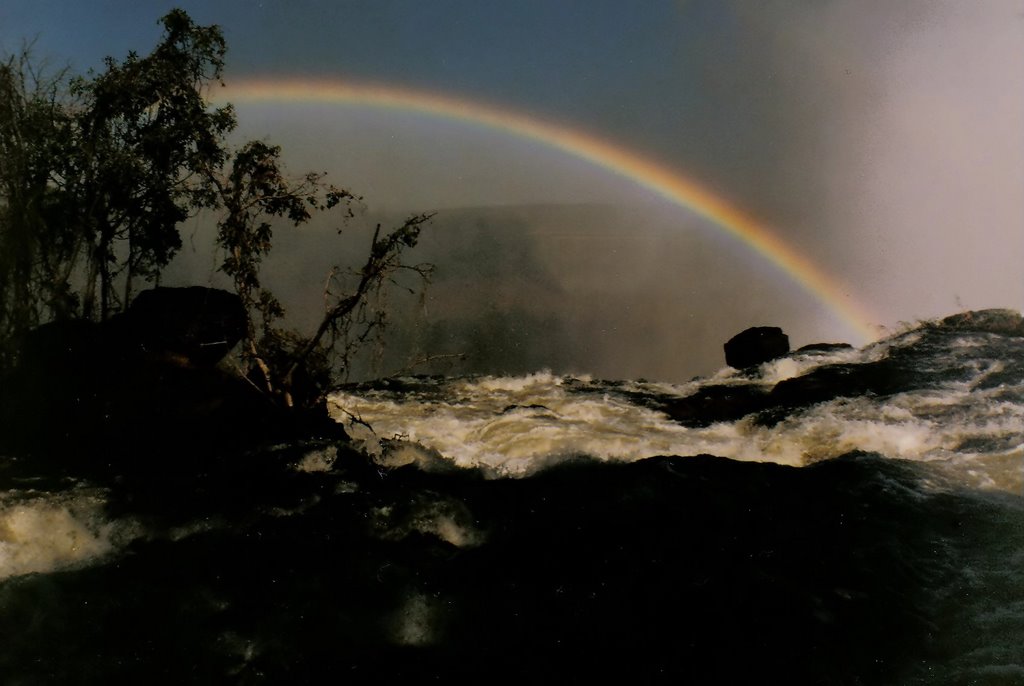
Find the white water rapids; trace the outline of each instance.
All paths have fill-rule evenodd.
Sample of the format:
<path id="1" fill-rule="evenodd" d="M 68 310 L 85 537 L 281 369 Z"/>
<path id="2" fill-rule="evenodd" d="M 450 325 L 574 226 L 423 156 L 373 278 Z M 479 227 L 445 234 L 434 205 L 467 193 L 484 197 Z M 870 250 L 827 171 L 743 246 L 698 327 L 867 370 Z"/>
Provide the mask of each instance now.
<path id="1" fill-rule="evenodd" d="M 460 467 L 481 468 L 496 478 L 524 476 L 559 460 L 583 455 L 610 461 L 632 461 L 658 455 L 711 454 L 727 458 L 801 466 L 858 450 L 879 453 L 886 457 L 939 464 L 963 485 L 1021 493 L 1023 483 L 1021 466 L 1024 455 L 1024 404 L 1009 398 L 1005 386 L 981 390 L 975 385 L 995 368 L 981 365 L 972 379 L 934 389 L 914 390 L 883 397 L 869 395 L 835 399 L 794 412 L 776 425 L 761 425 L 753 417 L 690 428 L 635 400 L 638 396 L 670 400 L 694 394 L 702 384 L 728 385 L 752 382 L 751 378 L 727 367 L 713 377 L 680 385 L 640 382 L 611 382 L 541 373 L 520 377 L 435 378 L 406 380 L 417 390 L 390 391 L 386 386 L 333 393 L 329 399 L 332 416 L 387 466 L 444 459 Z M 767 388 L 822 364 L 869 362 L 884 355 L 887 345 L 880 344 L 863 349 L 792 356 L 763 365 L 752 379 Z"/>

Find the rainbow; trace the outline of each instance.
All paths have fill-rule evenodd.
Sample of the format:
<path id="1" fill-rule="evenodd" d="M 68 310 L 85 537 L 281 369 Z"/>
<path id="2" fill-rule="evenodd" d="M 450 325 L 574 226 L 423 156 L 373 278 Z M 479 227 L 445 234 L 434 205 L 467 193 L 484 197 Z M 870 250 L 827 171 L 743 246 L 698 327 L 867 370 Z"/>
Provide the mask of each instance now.
<path id="1" fill-rule="evenodd" d="M 878 320 L 839 282 L 825 273 L 766 226 L 694 181 L 669 168 L 613 143 L 580 131 L 523 114 L 459 98 L 379 84 L 363 84 L 333 80 L 282 79 L 241 80 L 225 87 L 217 94 L 217 99 L 236 103 L 285 102 L 334 103 L 388 109 L 462 121 L 532 140 L 584 160 L 632 182 L 706 219 L 763 256 L 824 304 L 866 343 L 877 338 L 877 329 L 870 323 Z"/>

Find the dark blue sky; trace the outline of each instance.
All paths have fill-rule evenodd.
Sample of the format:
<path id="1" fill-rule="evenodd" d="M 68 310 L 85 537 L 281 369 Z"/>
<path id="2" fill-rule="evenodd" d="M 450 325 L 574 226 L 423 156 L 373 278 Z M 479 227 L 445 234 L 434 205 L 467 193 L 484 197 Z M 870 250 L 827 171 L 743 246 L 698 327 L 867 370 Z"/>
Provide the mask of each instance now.
<path id="1" fill-rule="evenodd" d="M 730 12 L 724 3 L 656 1 L 632 4 L 607 0 L 491 2 L 467 0 L 344 2 L 289 0 L 198 2 L 82 2 L 44 0 L 14 1 L 0 7 L 0 42 L 10 51 L 25 36 L 36 36 L 38 53 L 69 59 L 79 68 L 98 65 L 103 55 L 123 56 L 129 49 L 146 50 L 159 36 L 156 19 L 176 4 L 182 4 L 197 22 L 221 24 L 230 45 L 228 78 L 252 75 L 321 75 L 380 81 L 482 99 L 565 120 L 591 122 L 636 137 L 694 125 L 684 115 L 700 109 L 704 77 L 700 65 L 721 61 L 730 44 Z"/>
<path id="2" fill-rule="evenodd" d="M 677 162 L 715 187 L 745 186 L 744 194 L 758 193 L 763 201 L 779 192 L 763 189 L 768 165 L 811 144 L 827 111 L 810 96 L 824 78 L 813 55 L 785 49 L 787 19 L 771 12 L 751 13 L 719 0 L 648 0 L 639 4 L 607 0 L 523 0 L 515 2 L 468 0 L 381 0 L 353 2 L 316 0 L 181 2 L 197 22 L 222 25 L 230 46 L 228 78 L 255 75 L 318 75 L 384 82 L 481 100 L 602 133 L 668 162 Z M 145 1 L 8 0 L 0 10 L 0 42 L 11 50 L 23 36 L 37 36 L 37 53 L 69 59 L 78 69 L 98 65 L 103 55 L 123 56 L 129 49 L 146 50 L 159 36 L 156 19 L 177 3 Z M 796 130 L 802 141 L 784 141 Z M 811 183 L 817 175 L 810 172 L 802 182 Z"/>
<path id="3" fill-rule="evenodd" d="M 228 0 L 174 3 L 145 0 L 5 0 L 0 6 L 0 48 L 9 51 L 35 36 L 35 54 L 82 69 L 99 65 L 103 56 L 147 51 L 159 38 L 158 18 L 178 3 L 199 23 L 220 23 L 229 43 L 227 78 L 313 76 L 347 78 L 434 91 L 516 110 L 601 136 L 696 178 L 772 226 L 820 265 L 850 283 L 885 323 L 945 313 L 958 306 L 1024 305 L 1019 266 L 1024 260 L 1024 88 L 1022 0 L 674 0 L 520 0 L 512 3 L 487 0 Z M 437 197 L 438 204 L 508 202 L 602 199 L 618 183 L 545 151 L 503 140 L 484 150 L 483 134 L 442 124 L 358 113 L 280 110 L 241 112 L 248 134 L 267 135 L 328 167 L 334 154 L 343 173 L 360 178 L 380 197 Z M 303 140 L 299 134 L 322 129 L 326 138 Z M 386 167 L 395 168 L 394 189 L 388 191 Z M 441 178 L 462 179 L 458 188 L 439 185 Z M 431 159 L 446 166 L 444 176 L 429 168 Z"/>
<path id="4" fill-rule="evenodd" d="M 505 94 L 538 102 L 562 99 L 567 102 L 592 91 L 613 92 L 643 78 L 637 87 L 669 84 L 684 49 L 729 19 L 721 3 L 646 2 L 624 12 L 623 3 L 606 0 L 567 2 L 531 0 L 510 3 L 462 1 L 313 2 L 308 0 L 222 1 L 218 3 L 14 1 L 0 9 L 1 35 L 7 48 L 24 36 L 39 35 L 40 48 L 71 57 L 81 66 L 96 62 L 97 57 L 151 44 L 158 35 L 156 18 L 181 3 L 197 22 L 222 24 L 230 45 L 233 73 L 346 73 L 367 78 L 392 79 L 398 75 L 410 84 Z"/>

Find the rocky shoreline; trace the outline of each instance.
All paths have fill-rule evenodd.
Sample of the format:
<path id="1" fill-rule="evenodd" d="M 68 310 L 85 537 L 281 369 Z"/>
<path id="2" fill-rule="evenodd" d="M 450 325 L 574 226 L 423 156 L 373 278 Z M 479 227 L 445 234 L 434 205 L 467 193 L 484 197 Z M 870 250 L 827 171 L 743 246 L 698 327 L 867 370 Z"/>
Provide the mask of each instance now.
<path id="1" fill-rule="evenodd" d="M 293 410 L 273 402 L 224 361 L 227 355 L 245 335 L 246 316 L 237 295 L 211 288 L 155 288 L 139 294 L 126 311 L 105 322 L 72 321 L 47 323 L 27 335 L 17 367 L 0 379 L 0 451 L 46 459 L 61 454 L 71 471 L 87 476 L 202 469 L 203 462 L 227 459 L 269 444 L 301 440 L 325 440 L 348 444 L 346 432 L 328 416 L 323 402 L 311 409 Z M 948 368 L 922 373 L 914 356 L 896 351 L 872 363 L 826 365 L 766 387 L 763 383 L 706 385 L 689 397 L 650 403 L 684 426 L 703 427 L 752 415 L 759 424 L 771 425 L 801 408 L 840 397 L 880 395 L 927 385 L 936 374 L 956 374 Z M 723 345 L 727 364 L 743 370 L 796 354 L 830 353 L 851 347 L 844 343 L 819 343 L 790 351 L 788 338 L 778 327 L 754 327 L 738 334 Z M 1005 309 L 959 313 L 923 326 L 924 335 L 949 336 L 966 331 L 985 331 L 1008 336 L 1024 336 L 1022 315 Z"/>
<path id="2" fill-rule="evenodd" d="M 0 381 L 0 451 L 43 455 L 74 452 L 73 467 L 89 473 L 116 464 L 110 471 L 145 471 L 155 461 L 159 471 L 185 463 L 191 468 L 200 460 L 243 451 L 261 444 L 313 436 L 344 438 L 344 432 L 322 411 L 293 412 L 272 402 L 222 361 L 245 335 L 246 316 L 236 295 L 216 289 L 192 287 L 188 288 L 159 288 L 141 292 L 126 311 L 102 323 L 86 321 L 52 322 L 33 330 L 24 340 L 18 366 Z"/>

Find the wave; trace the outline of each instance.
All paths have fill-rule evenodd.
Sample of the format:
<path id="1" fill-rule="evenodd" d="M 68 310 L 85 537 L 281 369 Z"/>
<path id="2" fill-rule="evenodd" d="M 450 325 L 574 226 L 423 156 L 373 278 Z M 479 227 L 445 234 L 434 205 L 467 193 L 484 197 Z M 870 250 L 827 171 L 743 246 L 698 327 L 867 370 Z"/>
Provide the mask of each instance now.
<path id="1" fill-rule="evenodd" d="M 141 534 L 137 524 L 131 521 L 111 520 L 107 518 L 105 493 L 100 489 L 79 486 L 64 492 L 38 492 L 30 490 L 13 490 L 0 493 L 0 579 L 36 572 L 47 572 L 94 563 L 122 548 Z"/>
<path id="2" fill-rule="evenodd" d="M 1022 339 L 998 333 L 979 316 L 968 331 L 959 319 L 956 326 L 930 324 L 905 331 L 860 350 L 844 349 L 796 353 L 749 370 L 723 369 L 710 377 L 679 385 L 558 376 L 547 372 L 518 377 L 411 377 L 343 388 L 329 397 L 332 415 L 385 464 L 434 463 L 441 459 L 459 467 L 482 469 L 493 477 L 523 477 L 561 460 L 583 455 L 606 461 L 633 461 L 659 455 L 712 454 L 733 459 L 803 466 L 862 449 L 893 458 L 939 464 L 966 485 L 1020 492 L 1024 484 L 1018 465 L 1024 453 L 1024 372 L 1019 356 Z"/>

